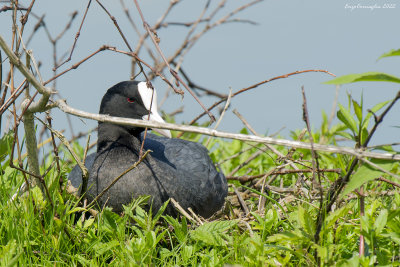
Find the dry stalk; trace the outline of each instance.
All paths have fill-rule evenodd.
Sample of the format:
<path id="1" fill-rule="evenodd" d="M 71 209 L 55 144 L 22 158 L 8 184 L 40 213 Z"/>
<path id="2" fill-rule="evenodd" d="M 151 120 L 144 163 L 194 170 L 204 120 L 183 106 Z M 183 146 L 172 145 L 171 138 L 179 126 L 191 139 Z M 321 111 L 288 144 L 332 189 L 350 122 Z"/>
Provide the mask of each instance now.
<path id="1" fill-rule="evenodd" d="M 191 222 L 196 224 L 196 220 L 191 217 L 180 205 L 174 198 L 170 198 L 171 201 L 176 209 Z"/>
<path id="2" fill-rule="evenodd" d="M 308 111 L 307 102 L 305 93 L 304 88 L 304 86 L 302 86 L 301 91 L 302 91 L 303 103 L 303 119 L 306 125 L 309 136 L 310 143 L 311 147 L 312 163 L 313 170 L 312 174 L 313 180 L 312 179 L 313 189 L 318 188 L 320 196 L 320 207 L 322 207 L 323 203 L 323 191 L 320 173 L 315 170 L 321 169 L 319 167 L 318 155 L 314 149 L 314 141 L 311 130 Z M 316 176 L 317 175 L 318 180 L 318 184 L 317 184 Z"/>
<path id="3" fill-rule="evenodd" d="M 226 111 L 228 108 L 230 104 L 232 94 L 232 90 L 230 90 L 227 101 L 226 102 L 225 106 L 217 122 L 214 127 L 214 129 L 217 129 L 222 120 L 224 116 Z M 207 148 L 212 138 L 211 135 L 206 142 L 205 145 Z"/>
<path id="4" fill-rule="evenodd" d="M 199 225 L 203 225 L 203 222 L 202 221 L 196 213 L 189 207 L 188 209 L 189 211 L 196 220 Z"/>
<path id="5" fill-rule="evenodd" d="M 232 185 L 233 188 L 235 193 L 242 208 L 245 213 L 245 216 L 247 216 L 250 212 L 245 202 L 240 193 L 234 185 Z"/>

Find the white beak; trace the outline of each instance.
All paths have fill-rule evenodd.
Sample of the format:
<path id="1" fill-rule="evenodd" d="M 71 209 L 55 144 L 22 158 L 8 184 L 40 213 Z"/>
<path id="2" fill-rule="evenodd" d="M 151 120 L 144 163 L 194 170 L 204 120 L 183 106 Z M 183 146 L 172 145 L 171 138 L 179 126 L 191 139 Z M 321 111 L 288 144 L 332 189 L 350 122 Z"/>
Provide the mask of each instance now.
<path id="1" fill-rule="evenodd" d="M 165 123 L 165 122 L 162 118 L 158 113 L 151 113 L 149 118 L 149 115 L 146 115 L 142 117 L 143 120 L 147 120 L 152 121 Z M 165 129 L 152 128 L 152 130 L 166 137 L 171 138 L 171 133 L 169 130 Z"/>
<path id="2" fill-rule="evenodd" d="M 141 81 L 138 85 L 138 89 L 141 96 L 143 102 L 147 110 L 150 110 L 150 116 L 148 115 L 143 116 L 142 119 L 152 121 L 165 123 L 165 122 L 159 114 L 158 112 L 157 105 L 157 97 L 155 89 L 148 88 L 146 83 Z M 171 138 L 171 133 L 169 130 L 152 128 L 152 130 L 166 137 Z"/>

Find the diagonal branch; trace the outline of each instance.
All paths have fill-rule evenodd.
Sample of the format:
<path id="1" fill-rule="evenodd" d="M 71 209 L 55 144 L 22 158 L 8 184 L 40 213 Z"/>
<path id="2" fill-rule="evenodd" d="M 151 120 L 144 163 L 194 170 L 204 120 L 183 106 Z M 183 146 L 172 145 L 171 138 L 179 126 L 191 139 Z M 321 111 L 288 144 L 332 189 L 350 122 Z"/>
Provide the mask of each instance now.
<path id="1" fill-rule="evenodd" d="M 17 67 L 22 74 L 27 80 L 30 84 L 31 84 L 38 90 L 40 94 L 49 96 L 52 92 L 49 88 L 44 87 L 34 76 L 29 70 L 14 53 L 8 46 L 2 36 L 0 34 L 0 46 L 7 55 L 15 67 Z"/>
<path id="2" fill-rule="evenodd" d="M 333 74 L 328 71 L 324 70 L 305 70 L 301 71 L 297 71 L 290 73 L 278 76 L 259 82 L 248 87 L 242 89 L 234 93 L 233 93 L 232 97 L 247 91 L 255 88 L 263 84 L 276 80 L 290 77 L 291 76 L 304 73 L 311 72 L 323 72 L 335 77 L 337 76 Z M 227 97 L 224 98 L 216 102 L 206 110 L 210 111 L 217 106 L 227 100 Z M 206 114 L 208 113 L 204 112 L 203 113 L 199 115 L 195 118 L 188 124 L 192 125 L 193 124 Z"/>

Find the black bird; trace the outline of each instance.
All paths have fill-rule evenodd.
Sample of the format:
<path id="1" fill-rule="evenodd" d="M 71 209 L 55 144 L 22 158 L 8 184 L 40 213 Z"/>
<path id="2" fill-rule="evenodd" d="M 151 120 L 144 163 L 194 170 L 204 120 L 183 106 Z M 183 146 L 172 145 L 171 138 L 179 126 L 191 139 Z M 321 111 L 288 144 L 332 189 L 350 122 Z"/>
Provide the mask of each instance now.
<path id="1" fill-rule="evenodd" d="M 227 193 L 227 182 L 225 177 L 222 173 L 217 171 L 208 154 L 208 150 L 200 144 L 180 139 L 169 138 L 147 134 L 144 145 L 144 151 L 148 149 L 153 150 L 140 165 L 126 174 L 97 201 L 101 205 L 105 204 L 112 207 L 114 211 L 118 212 L 122 211 L 122 204 L 127 205 L 132 199 L 142 195 L 150 195 L 152 203 L 153 210 L 157 211 L 168 198 L 174 198 L 185 209 L 189 208 L 206 219 L 221 208 Z M 90 201 L 107 187 L 113 180 L 130 167 L 139 159 L 139 153 L 143 137 L 144 128 L 138 127 L 99 122 L 97 152 L 88 156 L 86 162 L 90 174 L 88 186 L 87 196 Z M 127 81 L 119 83 L 108 89 L 102 100 L 99 113 L 112 116 L 147 120 L 150 112 L 150 120 L 164 122 L 157 111 L 157 102 L 156 91 L 148 87 L 145 82 Z M 74 187 L 79 188 L 82 180 L 81 171 L 76 165 L 68 177 Z M 175 211 L 170 204 L 165 213 L 176 215 Z M 165 135 L 170 137 L 170 131 L 153 129 Z"/>

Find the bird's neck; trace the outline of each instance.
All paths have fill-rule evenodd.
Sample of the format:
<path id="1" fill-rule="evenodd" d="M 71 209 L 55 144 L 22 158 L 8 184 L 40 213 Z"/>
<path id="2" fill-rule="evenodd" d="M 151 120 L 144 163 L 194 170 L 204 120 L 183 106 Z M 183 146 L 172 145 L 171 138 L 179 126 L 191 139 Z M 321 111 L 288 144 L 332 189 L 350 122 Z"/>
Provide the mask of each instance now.
<path id="1" fill-rule="evenodd" d="M 99 123 L 98 132 L 98 152 L 108 147 L 117 143 L 122 146 L 127 146 L 131 148 L 140 147 L 140 134 L 141 130 L 139 128 L 135 128 L 129 129 L 123 126 L 109 123 Z"/>

